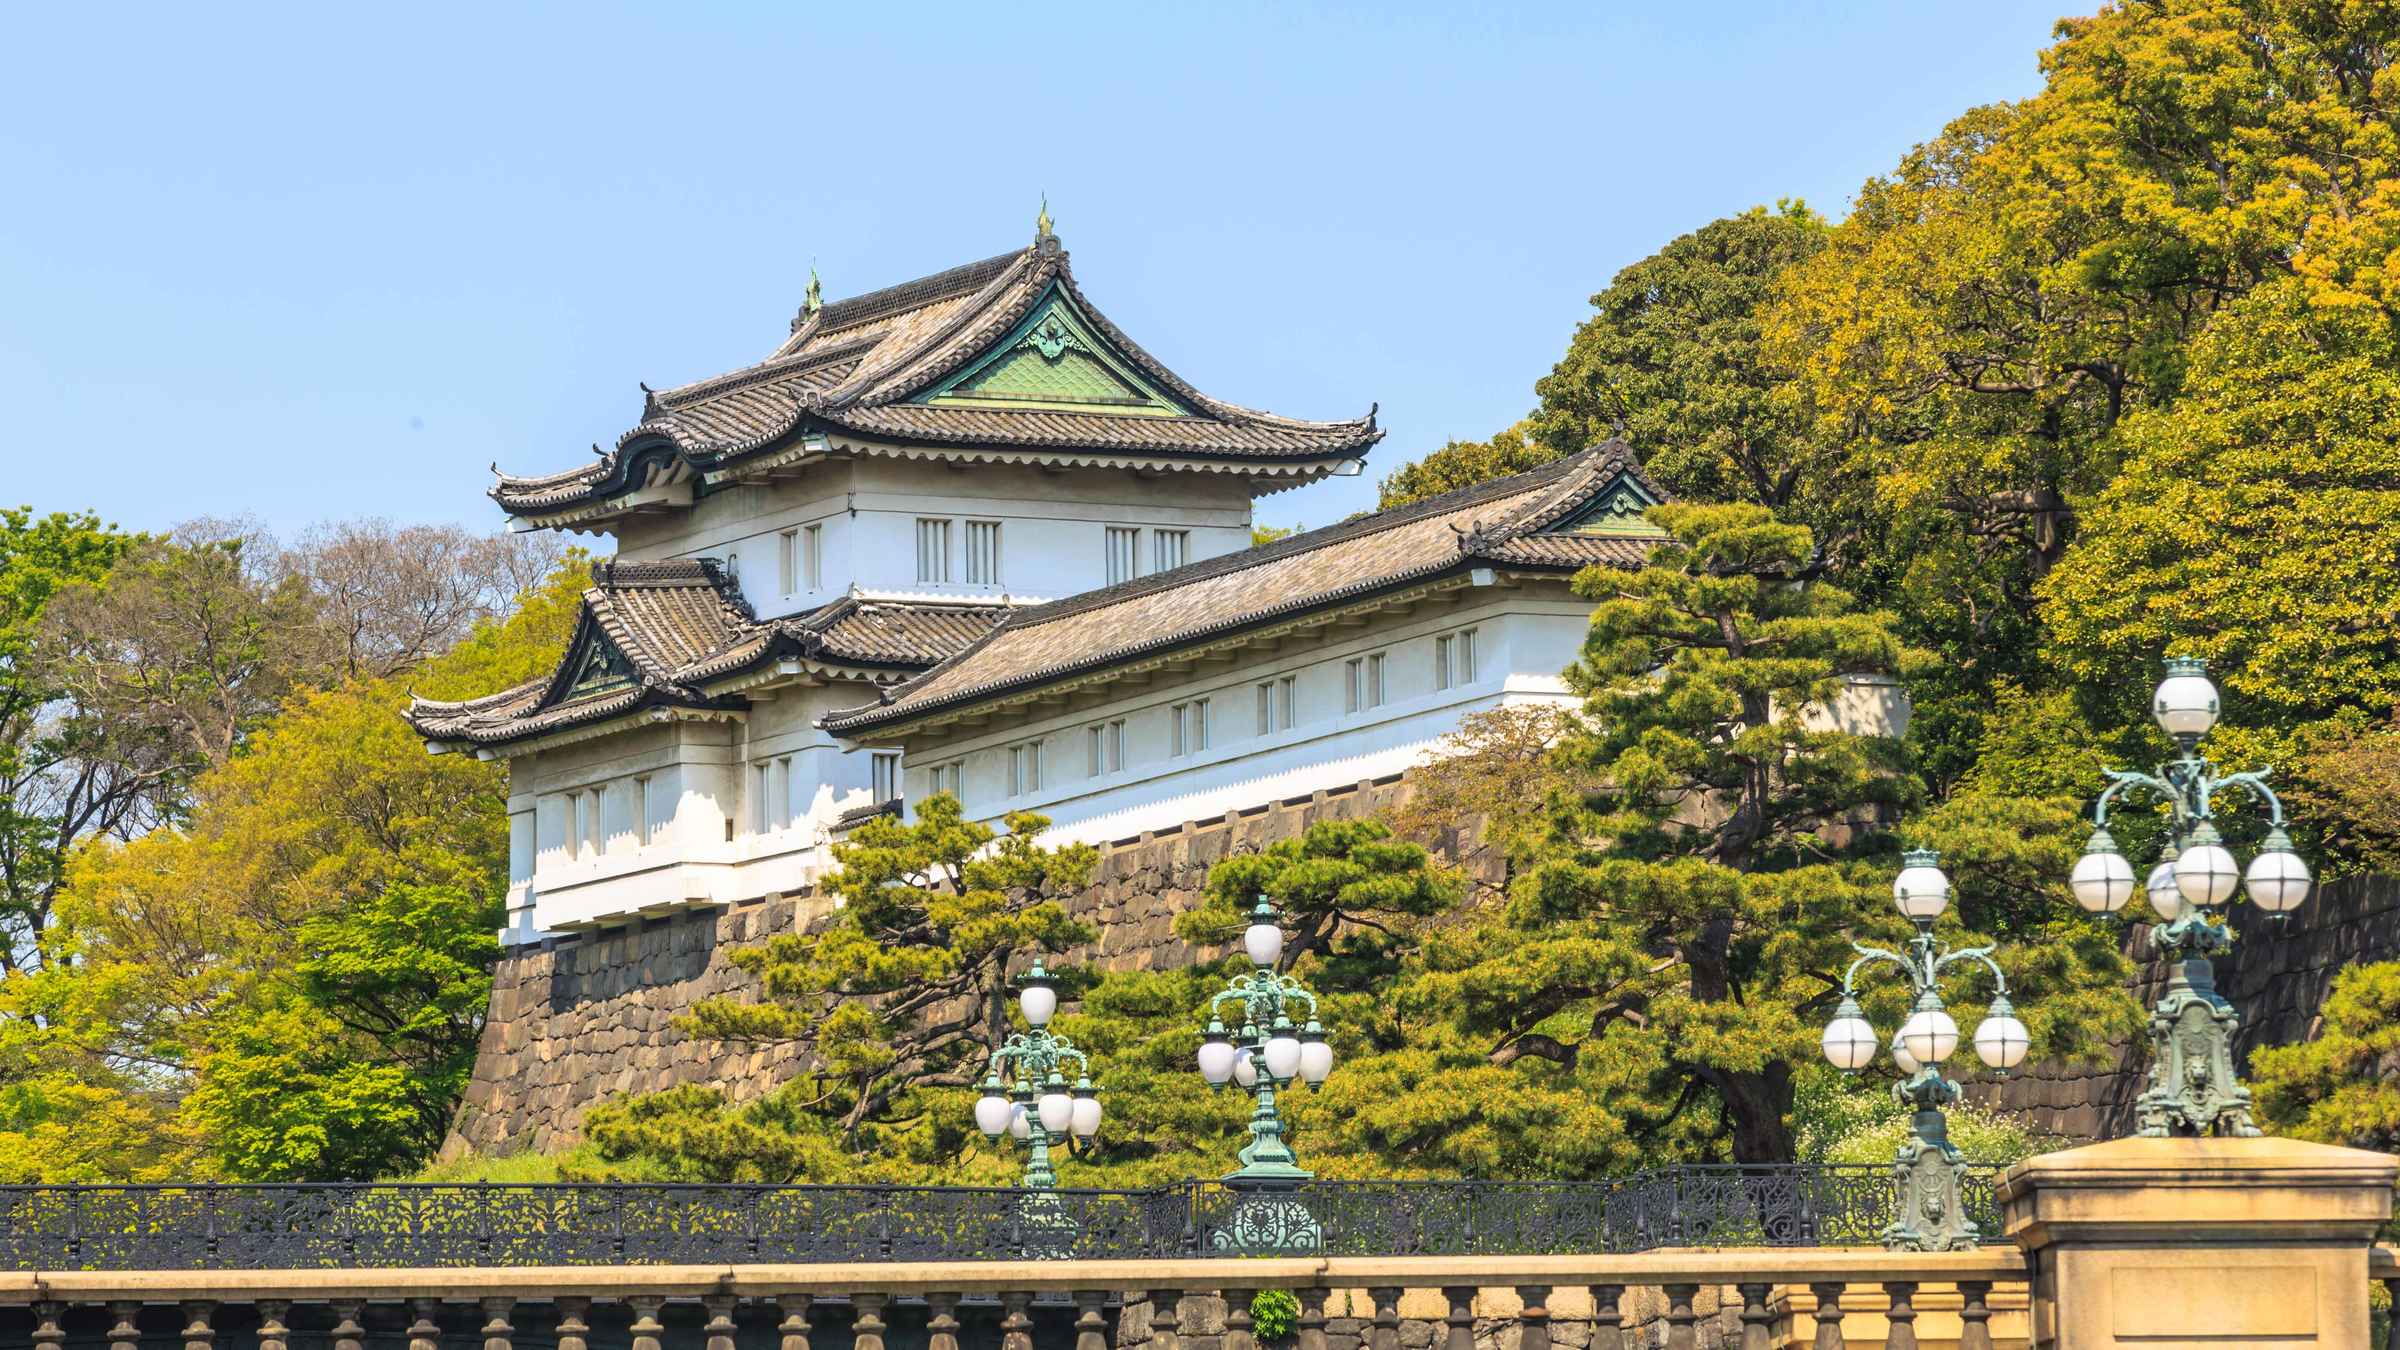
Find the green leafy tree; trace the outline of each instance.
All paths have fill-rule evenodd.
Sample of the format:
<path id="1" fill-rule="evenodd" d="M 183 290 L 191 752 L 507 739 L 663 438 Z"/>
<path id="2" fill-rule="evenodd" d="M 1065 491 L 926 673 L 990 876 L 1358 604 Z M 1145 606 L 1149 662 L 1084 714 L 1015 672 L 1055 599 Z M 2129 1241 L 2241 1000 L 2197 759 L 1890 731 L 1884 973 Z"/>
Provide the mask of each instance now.
<path id="1" fill-rule="evenodd" d="M 1651 514 L 1672 536 L 1643 568 L 1588 570 L 1576 584 L 1596 604 L 1582 656 L 1568 678 L 1585 695 L 1584 718 L 1560 752 L 1601 783 L 1559 823 L 1559 836 L 1514 884 L 1506 924 L 1482 927 L 1431 948 L 1425 995 L 1457 1009 L 1461 1029 L 1489 1039 L 1494 1060 L 1592 1070 L 1614 1090 L 1604 1100 L 1622 1136 L 1663 1135 L 1696 1153 L 1721 1134 L 1739 1161 L 1790 1161 L 1794 1066 L 1814 1054 L 1817 1025 L 1836 990 L 1850 935 L 1891 928 L 1882 872 L 1835 843 L 1839 829 L 1871 824 L 1909 796 L 1892 738 L 1837 729 L 1823 716 L 1854 678 L 1895 676 L 1907 655 L 1883 616 L 1856 611 L 1847 596 L 1813 574 L 1813 538 L 1757 506 L 1672 505 Z"/>
<path id="2" fill-rule="evenodd" d="M 1311 953 L 1357 969 L 1356 978 L 1388 973 L 1396 957 L 1409 947 L 1418 921 L 1455 907 L 1464 891 L 1461 879 L 1450 869 L 1437 865 L 1423 846 L 1396 837 L 1390 826 L 1376 819 L 1321 821 L 1256 853 L 1233 856 L 1209 869 L 1201 905 L 1176 917 L 1176 933 L 1195 944 L 1216 945 L 1232 941 L 1248 925 L 1253 904 L 1262 894 L 1275 900 L 1288 936 L 1283 959 L 1286 968 Z"/>
<path id="3" fill-rule="evenodd" d="M 846 1151 L 855 1152 L 867 1123 L 916 1113 L 915 1095 L 928 1088 L 966 1088 L 979 1076 L 985 1056 L 1010 1030 L 1010 974 L 1026 957 L 1091 940 L 1096 930 L 1066 914 L 1062 899 L 1086 881 L 1098 857 L 1088 844 L 1047 848 L 1037 841 L 1048 820 L 1030 813 L 1010 814 L 1005 835 L 965 818 L 955 797 L 939 793 L 918 805 L 913 821 L 879 817 L 833 847 L 838 867 L 829 884 L 840 905 L 829 923 L 732 953 L 733 964 L 757 978 L 764 1000 L 706 999 L 681 1024 L 693 1034 L 737 1041 L 798 1043 L 817 1070 L 807 1108 L 834 1123 Z"/>
<path id="4" fill-rule="evenodd" d="M 1646 469 L 1679 497 L 1699 501 L 1756 503 L 1783 510 L 1825 484 L 1809 480 L 1835 467 L 1796 403 L 1780 394 L 1783 373 L 1765 360 L 1760 329 L 1776 278 L 1822 246 L 1827 223 L 1801 203 L 1789 202 L 1712 222 L 1618 273 L 1608 288 L 1591 297 L 1594 314 L 1579 328 L 1558 366 L 1535 385 L 1542 403 L 1529 424 L 1534 440 L 1571 451 L 1620 435 L 1642 450 Z"/>
<path id="5" fill-rule="evenodd" d="M 107 1129 L 144 1134 L 113 1153 L 180 1158 L 192 1173 L 313 1180 L 357 1179 L 413 1169 L 440 1143 L 479 1037 L 506 873 L 506 770 L 465 756 L 429 756 L 399 718 L 408 694 L 392 681 L 364 680 L 300 694 L 245 735 L 241 754 L 193 779 L 185 823 L 79 850 L 42 943 L 60 959 L 0 980 L 0 1044 L 46 1048 L 47 1096 L 121 1101 Z M 554 665 L 575 614 L 582 576 L 571 570 L 415 676 L 430 694 L 474 693 L 539 675 Z"/>
<path id="6" fill-rule="evenodd" d="M 1379 510 L 1386 510 L 1475 485 L 1482 482 L 1538 468 L 1555 460 L 1567 452 L 1537 442 L 1528 424 L 1522 422 L 1483 441 L 1452 441 L 1401 468 L 1380 484 Z"/>
<path id="7" fill-rule="evenodd" d="M 2390 319 L 2370 309 L 2313 305 L 2295 281 L 2262 289 L 2219 315 L 2193 349 L 2185 396 L 2172 407 L 2136 413 L 2122 427 L 2125 470 L 2086 506 L 2082 536 L 2042 587 L 2043 613 L 2055 637 L 2055 659 L 2099 724 L 2139 726 L 2161 653 L 2203 654 L 2238 712 L 2210 738 L 2210 748 L 2224 758 L 2292 764 L 2325 735 L 2381 719 L 2400 694 L 2400 562 L 2388 547 L 2400 524 L 2400 352 Z"/>
<path id="8" fill-rule="evenodd" d="M 2321 1012 L 2322 1028 L 2314 1040 L 2257 1049 L 2251 1057 L 2251 1078 L 2263 1120 L 2273 1131 L 2319 1142 L 2400 1152 L 2400 961 L 2356 965 L 2338 974 Z"/>
<path id="9" fill-rule="evenodd" d="M 0 510 L 0 970 L 40 959 L 36 940 L 46 927 L 74 845 L 95 835 L 128 833 L 144 827 L 162 759 L 147 744 L 129 743 L 101 721 L 60 708 L 63 692 L 37 650 L 37 639 L 44 613 L 61 591 L 100 580 L 136 541 L 87 514 L 34 515 L 29 508 Z"/>

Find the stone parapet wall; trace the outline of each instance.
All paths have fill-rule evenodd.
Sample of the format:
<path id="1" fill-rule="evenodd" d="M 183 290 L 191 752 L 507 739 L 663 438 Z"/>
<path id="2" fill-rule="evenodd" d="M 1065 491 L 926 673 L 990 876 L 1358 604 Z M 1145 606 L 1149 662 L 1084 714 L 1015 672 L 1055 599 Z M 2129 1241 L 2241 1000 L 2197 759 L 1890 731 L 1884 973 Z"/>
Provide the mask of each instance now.
<path id="1" fill-rule="evenodd" d="M 500 960 L 476 1067 L 443 1155 L 553 1150 L 571 1143 L 589 1106 L 619 1095 L 705 1082 L 744 1102 L 764 1095 L 802 1071 L 801 1054 L 792 1046 L 743 1047 L 687 1037 L 672 1024 L 702 998 L 749 993 L 752 981 L 728 961 L 728 953 L 826 914 L 826 899 L 809 892 L 650 920 L 637 926 L 562 937 L 511 949 Z M 1321 820 L 1360 818 L 1391 810 L 1407 798 L 1409 776 L 1397 775 L 1252 808 L 1107 845 L 1091 882 L 1068 906 L 1101 929 L 1095 948 L 1068 958 L 1115 970 L 1169 968 L 1192 961 L 1196 954 L 1171 931 L 1175 915 L 1199 903 L 1208 868 L 1232 855 L 1258 851 Z M 1476 846 L 1473 826 L 1428 843 L 1486 883 L 1500 880 L 1505 863 Z"/>

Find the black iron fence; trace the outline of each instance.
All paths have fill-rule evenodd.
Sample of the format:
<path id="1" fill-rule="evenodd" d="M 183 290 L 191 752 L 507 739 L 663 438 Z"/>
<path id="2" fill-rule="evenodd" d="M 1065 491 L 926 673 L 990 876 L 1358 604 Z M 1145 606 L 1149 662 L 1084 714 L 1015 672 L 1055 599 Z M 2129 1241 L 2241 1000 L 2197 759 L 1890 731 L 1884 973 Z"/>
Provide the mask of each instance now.
<path id="1" fill-rule="evenodd" d="M 1211 1181 L 1140 1190 L 1067 1189 L 1036 1195 L 1012 1188 L 622 1184 L 282 1184 L 0 1187 L 0 1269 L 197 1269 L 787 1263 L 1200 1257 L 1299 1247 L 1335 1255 L 1492 1255 L 1638 1252 L 1670 1247 L 1872 1245 L 1894 1217 L 1895 1192 L 1888 1166 L 1673 1166 L 1606 1182 L 1310 1181 L 1275 1195 L 1271 1206 Z M 1966 1202 L 1984 1232 L 1996 1232 L 1991 1169 L 1976 1169 Z"/>

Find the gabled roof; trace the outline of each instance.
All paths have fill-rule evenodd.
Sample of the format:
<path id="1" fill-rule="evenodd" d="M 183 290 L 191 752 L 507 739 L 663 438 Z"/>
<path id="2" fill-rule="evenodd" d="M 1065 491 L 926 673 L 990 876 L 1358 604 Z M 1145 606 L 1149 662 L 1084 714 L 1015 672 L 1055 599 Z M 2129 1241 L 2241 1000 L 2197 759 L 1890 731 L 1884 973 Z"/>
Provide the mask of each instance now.
<path id="1" fill-rule="evenodd" d="M 1663 535 L 1640 516 L 1666 496 L 1620 440 L 1524 473 L 1045 605 L 1017 610 L 987 636 L 919 677 L 886 690 L 880 703 L 831 715 L 821 725 L 845 737 L 889 736 L 897 728 L 1179 649 L 1198 646 L 1325 608 L 1337 608 L 1478 567 L 1569 574 L 1591 564 L 1639 566 Z"/>
<path id="2" fill-rule="evenodd" d="M 653 708 L 729 711 L 746 705 L 710 687 L 787 656 L 873 678 L 922 669 L 972 643 L 1004 617 L 1004 606 L 866 601 L 849 596 L 802 616 L 759 622 L 715 559 L 596 563 L 567 652 L 553 674 L 482 698 L 453 702 L 414 699 L 406 715 L 414 731 L 432 743 L 496 746 L 548 735 Z"/>
<path id="3" fill-rule="evenodd" d="M 588 515 L 612 499 L 831 449 L 832 439 L 909 447 L 917 454 L 1202 468 L 1307 481 L 1353 459 L 1382 437 L 1372 414 L 1346 421 L 1304 422 L 1204 396 L 1142 350 L 1083 296 L 1055 235 L 1043 234 L 1032 247 L 802 312 L 787 340 L 758 365 L 674 389 L 647 392 L 641 420 L 593 462 L 545 477 L 499 476 L 491 495 L 511 514 L 537 520 Z"/>

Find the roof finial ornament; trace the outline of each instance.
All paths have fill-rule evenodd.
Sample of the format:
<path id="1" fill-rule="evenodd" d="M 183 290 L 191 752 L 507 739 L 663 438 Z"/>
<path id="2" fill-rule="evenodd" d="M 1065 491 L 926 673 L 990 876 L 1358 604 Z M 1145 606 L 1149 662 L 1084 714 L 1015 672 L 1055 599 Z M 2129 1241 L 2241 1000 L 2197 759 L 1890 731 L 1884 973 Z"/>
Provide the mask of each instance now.
<path id="1" fill-rule="evenodd" d="M 814 317 L 821 309 L 823 304 L 821 282 L 815 265 L 812 260 L 810 279 L 804 302 L 804 315 Z"/>
<path id="2" fill-rule="evenodd" d="M 1036 238 L 1037 242 L 1054 237 L 1053 222 L 1047 207 L 1046 189 L 1041 195 L 1040 209 L 1037 218 L 1037 229 Z"/>

